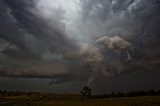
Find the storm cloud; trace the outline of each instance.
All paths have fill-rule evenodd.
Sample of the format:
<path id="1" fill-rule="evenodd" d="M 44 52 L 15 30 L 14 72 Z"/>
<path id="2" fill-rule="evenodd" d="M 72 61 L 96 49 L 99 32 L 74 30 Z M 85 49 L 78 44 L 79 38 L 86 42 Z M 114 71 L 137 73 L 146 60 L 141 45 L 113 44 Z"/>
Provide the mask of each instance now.
<path id="1" fill-rule="evenodd" d="M 159 69 L 160 59 L 160 51 L 159 47 L 160 43 L 160 17 L 159 12 L 160 10 L 159 1 L 155 0 L 67 0 L 69 1 L 61 0 L 0 0 L 0 76 L 5 77 L 41 78 L 52 79 L 51 83 L 63 83 L 75 81 L 83 81 L 87 86 L 100 78 L 108 78 L 115 77 L 124 73 L 128 73 L 136 70 L 151 71 Z"/>

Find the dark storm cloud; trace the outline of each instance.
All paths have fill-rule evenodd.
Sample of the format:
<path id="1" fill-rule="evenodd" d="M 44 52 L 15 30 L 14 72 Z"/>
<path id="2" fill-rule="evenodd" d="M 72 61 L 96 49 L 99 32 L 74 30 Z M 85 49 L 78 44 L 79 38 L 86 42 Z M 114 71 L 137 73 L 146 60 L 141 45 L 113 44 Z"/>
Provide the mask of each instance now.
<path id="1" fill-rule="evenodd" d="M 38 15 L 38 9 L 36 12 L 36 8 L 35 5 L 37 1 L 19 0 L 1 0 L 0 7 L 1 15 L 0 19 L 1 23 L 0 29 L 0 34 L 1 42 L 3 38 L 3 44 L 1 48 L 1 61 L 0 59 L 1 64 L 0 69 L 1 67 L 1 76 L 20 77 L 28 77 L 49 78 L 53 78 L 57 76 L 61 76 L 58 74 L 62 74 L 67 73 L 63 70 L 69 66 L 67 66 L 62 65 L 65 63 L 61 62 L 53 62 L 59 59 L 58 61 L 61 61 L 62 56 L 61 55 L 65 50 L 65 46 L 66 48 L 69 44 L 70 45 L 65 38 L 64 26 L 62 22 L 60 22 L 63 16 L 63 10 L 61 9 L 54 10 L 56 17 L 51 20 L 52 21 L 52 26 L 47 25 L 51 22 Z M 58 68 L 60 67 L 66 67 L 64 68 Z M 57 72 L 61 72 L 57 74 Z"/>
<path id="2" fill-rule="evenodd" d="M 136 70 L 159 70 L 160 51 L 159 47 L 160 37 L 159 38 L 160 33 L 159 29 L 160 19 L 159 11 L 160 9 L 158 0 L 88 0 L 58 1 L 46 0 L 45 2 L 42 0 L 0 0 L 0 42 L 2 42 L 0 46 L 0 70 L 1 76 L 39 78 L 50 78 L 54 80 L 50 83 L 62 83 L 82 80 L 85 80 L 87 85 L 93 83 L 93 81 L 103 77 L 109 78 L 118 75 Z"/>
<path id="3" fill-rule="evenodd" d="M 36 11 L 36 9 L 35 4 L 39 1 L 30 0 L 32 1 L 24 0 L 25 1 L 18 0 L 12 1 L 14 0 L 5 0 L 5 4 L 7 5 L 11 12 L 10 14 L 14 17 L 17 22 L 18 26 L 26 31 L 27 31 L 27 33 L 31 34 L 36 38 L 37 38 L 42 41 L 51 46 L 51 45 L 54 46 L 50 48 L 54 48 L 58 46 L 61 47 L 66 45 L 65 34 L 64 30 L 64 25 L 61 21 L 63 18 L 64 11 L 61 9 L 56 9 L 52 11 L 55 15 L 56 13 L 56 17 L 53 17 L 52 22 L 43 18 L 43 17 L 39 15 L 38 11 Z M 52 26 L 48 24 L 51 23 L 52 23 Z M 18 35 L 20 36 L 24 36 L 24 34 L 22 35 Z M 56 52 L 56 51 L 57 50 L 53 51 Z M 63 45 L 62 43 L 63 41 Z M 24 40 L 24 37 L 23 38 Z"/>
<path id="4" fill-rule="evenodd" d="M 95 33 L 101 33 L 97 36 L 101 37 L 102 35 L 107 36 L 113 36 L 118 35 L 124 38 L 130 42 L 136 50 L 136 57 L 135 55 L 136 60 L 134 61 L 141 61 L 143 65 L 143 62 L 148 58 L 158 57 L 160 51 L 159 48 L 159 35 L 160 31 L 158 30 L 160 21 L 159 18 L 160 17 L 159 12 L 159 8 L 156 0 L 151 1 L 149 0 L 120 0 L 122 1 L 116 0 L 89 0 L 86 2 L 82 2 L 83 6 L 83 15 L 84 25 L 86 22 L 86 26 L 95 26 L 88 30 L 90 30 L 91 32 L 94 27 L 96 32 L 93 31 Z M 139 57 L 141 57 L 143 61 L 140 60 Z M 99 30 L 97 26 L 101 28 Z M 156 58 L 157 61 L 160 58 Z M 155 42 L 157 43 L 152 43 Z"/>

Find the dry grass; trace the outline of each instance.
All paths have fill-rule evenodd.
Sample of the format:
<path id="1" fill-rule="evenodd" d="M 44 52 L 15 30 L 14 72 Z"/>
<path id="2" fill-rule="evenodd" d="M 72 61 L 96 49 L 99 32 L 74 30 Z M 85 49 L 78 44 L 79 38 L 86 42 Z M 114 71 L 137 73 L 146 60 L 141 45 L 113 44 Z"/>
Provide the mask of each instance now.
<path id="1" fill-rule="evenodd" d="M 160 106 L 160 96 L 149 96 L 135 97 L 131 97 L 115 98 L 101 99 L 83 100 L 85 101 L 80 100 L 80 96 L 78 95 L 44 95 L 42 96 L 36 95 L 32 96 L 24 96 L 10 97 L 6 97 L 0 102 L 0 106 Z"/>

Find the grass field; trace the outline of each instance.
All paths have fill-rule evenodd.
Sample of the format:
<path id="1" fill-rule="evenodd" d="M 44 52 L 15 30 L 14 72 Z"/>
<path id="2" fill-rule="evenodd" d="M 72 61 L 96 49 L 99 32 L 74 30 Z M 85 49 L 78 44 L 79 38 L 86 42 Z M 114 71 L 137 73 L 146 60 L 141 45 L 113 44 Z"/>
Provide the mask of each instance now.
<path id="1" fill-rule="evenodd" d="M 26 96 L 22 96 L 4 97 L 4 98 L 0 100 L 0 106 L 160 106 L 160 96 L 150 96 L 132 97 L 126 97 L 116 98 L 100 99 L 84 100 L 80 100 L 80 96 L 79 95 L 69 94 L 63 95 L 58 94 L 56 95 L 47 95 L 39 96 L 41 95 Z"/>

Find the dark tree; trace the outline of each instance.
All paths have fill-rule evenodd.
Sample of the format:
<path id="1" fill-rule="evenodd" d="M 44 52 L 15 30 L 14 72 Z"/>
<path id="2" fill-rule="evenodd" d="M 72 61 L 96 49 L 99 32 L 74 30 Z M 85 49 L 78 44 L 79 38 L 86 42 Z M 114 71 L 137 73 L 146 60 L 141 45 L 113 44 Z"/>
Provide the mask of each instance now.
<path id="1" fill-rule="evenodd" d="M 87 87 L 85 87 L 80 91 L 82 98 L 81 97 L 82 101 L 84 99 L 90 99 L 92 95 L 92 91 L 91 88 Z"/>

